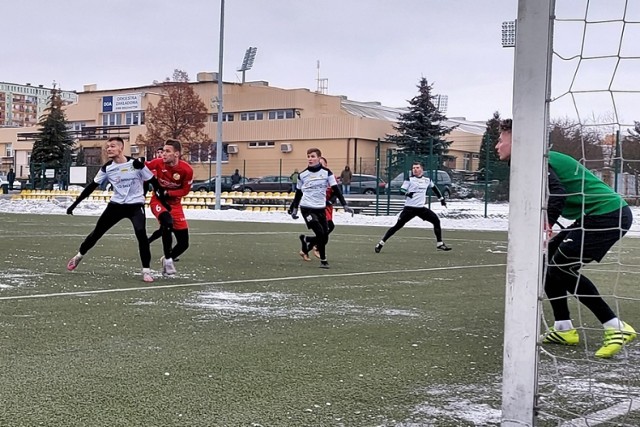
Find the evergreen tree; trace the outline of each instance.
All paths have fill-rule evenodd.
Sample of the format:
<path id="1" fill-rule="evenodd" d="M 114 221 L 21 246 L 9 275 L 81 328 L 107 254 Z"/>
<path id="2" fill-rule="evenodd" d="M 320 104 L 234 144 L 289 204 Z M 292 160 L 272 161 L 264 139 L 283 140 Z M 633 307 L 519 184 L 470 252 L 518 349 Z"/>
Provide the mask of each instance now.
<path id="1" fill-rule="evenodd" d="M 438 110 L 434 103 L 436 96 L 432 94 L 433 87 L 428 82 L 426 78 L 422 78 L 418 84 L 419 94 L 409 101 L 410 106 L 407 113 L 403 113 L 394 127 L 398 134 L 387 135 L 386 141 L 396 144 L 400 147 L 417 155 L 428 155 L 432 153 L 437 156 L 441 156 L 446 153 L 451 141 L 447 141 L 441 138 L 455 128 L 442 125 L 447 117 Z"/>
<path id="2" fill-rule="evenodd" d="M 69 166 L 68 162 L 74 142 L 68 130 L 68 124 L 63 107 L 64 105 L 58 89 L 53 88 L 51 94 L 48 106 L 38 124 L 41 128 L 39 134 L 34 143 L 31 155 L 31 173 L 36 181 L 36 188 L 38 185 L 43 175 L 43 168 L 55 169 L 59 171 Z"/>
<path id="3" fill-rule="evenodd" d="M 81 146 L 77 152 L 75 163 L 76 166 L 83 166 L 85 165 L 85 161 L 84 150 Z"/>
<path id="4" fill-rule="evenodd" d="M 491 119 L 486 122 L 486 129 L 484 133 L 479 155 L 479 171 L 478 180 L 484 182 L 485 178 L 489 180 L 507 180 L 509 176 L 509 167 L 507 162 L 501 162 L 498 157 L 497 152 L 495 149 L 500 133 L 500 126 L 501 118 L 499 112 L 495 111 Z"/>

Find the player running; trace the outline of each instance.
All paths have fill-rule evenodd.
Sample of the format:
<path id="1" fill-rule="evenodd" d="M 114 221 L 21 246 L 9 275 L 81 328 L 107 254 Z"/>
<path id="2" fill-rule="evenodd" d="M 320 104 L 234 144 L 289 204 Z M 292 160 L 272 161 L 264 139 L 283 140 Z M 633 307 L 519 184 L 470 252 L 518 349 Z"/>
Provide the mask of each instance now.
<path id="1" fill-rule="evenodd" d="M 164 145 L 162 157 L 147 162 L 147 166 L 156 177 L 159 187 L 154 189 L 150 204 L 150 209 L 160 224 L 160 228 L 153 233 L 149 239 L 149 243 L 161 237 L 164 255 L 161 259 L 163 276 L 174 276 L 177 272 L 174 261 L 189 248 L 189 237 L 188 226 L 181 203 L 182 197 L 190 193 L 193 177 L 193 170 L 188 163 L 180 159 L 181 151 L 181 144 L 178 140 L 168 139 Z M 173 242 L 172 233 L 176 238 L 176 244 L 172 247 Z"/>
<path id="2" fill-rule="evenodd" d="M 336 202 L 337 198 L 333 195 L 333 191 L 331 187 L 327 187 L 326 196 L 326 200 L 325 215 L 327 220 L 328 230 L 327 236 L 327 240 L 332 231 L 335 229 L 335 225 L 333 221 L 333 211 L 334 213 L 333 204 Z M 315 258 L 320 258 L 320 254 L 317 245 L 313 245 L 313 251 Z M 323 167 L 327 167 L 328 163 L 325 157 L 320 157 L 320 163 Z M 310 261 L 309 256 L 301 252 L 300 256 L 301 255 L 305 261 Z"/>
<path id="3" fill-rule="evenodd" d="M 444 197 L 437 187 L 430 178 L 424 176 L 423 165 L 419 162 L 414 162 L 412 166 L 412 176 L 405 180 L 400 190 L 406 197 L 404 207 L 400 214 L 396 224 L 387 231 L 384 236 L 375 247 L 375 252 L 379 253 L 382 249 L 386 241 L 390 238 L 413 218 L 417 217 L 432 224 L 437 243 L 436 248 L 443 251 L 450 251 L 451 249 L 442 241 L 442 232 L 439 218 L 434 212 L 426 207 L 426 194 L 430 187 L 440 202 L 442 206 L 446 207 L 446 202 Z"/>
<path id="4" fill-rule="evenodd" d="M 308 167 L 299 173 L 296 193 L 288 212 L 294 219 L 298 219 L 298 206 L 308 228 L 314 231 L 314 236 L 308 238 L 301 233 L 300 238 L 302 247 L 301 256 L 308 259 L 308 253 L 314 246 L 318 247 L 321 263 L 320 268 L 329 268 L 326 253 L 326 245 L 328 238 L 328 225 L 325 211 L 327 187 L 331 187 L 336 196 L 340 201 L 346 212 L 353 213 L 352 209 L 348 206 L 337 184 L 335 177 L 331 171 L 320 164 L 321 151 L 316 148 L 310 148 L 307 152 Z"/>

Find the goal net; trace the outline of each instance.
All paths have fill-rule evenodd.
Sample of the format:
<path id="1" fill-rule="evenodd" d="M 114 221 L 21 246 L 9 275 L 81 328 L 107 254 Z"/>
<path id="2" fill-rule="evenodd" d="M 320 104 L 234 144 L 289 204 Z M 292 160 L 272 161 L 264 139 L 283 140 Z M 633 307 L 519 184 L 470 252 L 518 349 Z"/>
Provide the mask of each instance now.
<path id="1" fill-rule="evenodd" d="M 547 163 L 550 150 L 561 152 L 575 158 L 616 191 L 632 206 L 636 224 L 640 221 L 640 210 L 636 210 L 640 167 L 640 0 L 519 0 L 515 59 L 509 241 L 505 326 L 502 419 L 503 426 L 640 426 L 640 339 L 630 343 L 611 359 L 596 358 L 595 353 L 603 343 L 603 326 L 590 310 L 570 295 L 568 300 L 573 326 L 578 330 L 579 344 L 567 346 L 543 343 L 543 337 L 554 325 L 554 317 L 544 287 L 547 268 L 543 227 L 549 193 L 547 186 Z M 601 261 L 584 264 L 579 273 L 590 278 L 617 316 L 640 331 L 640 229 L 635 224 L 629 233 L 614 246 Z M 561 221 L 566 227 L 574 221 Z"/>

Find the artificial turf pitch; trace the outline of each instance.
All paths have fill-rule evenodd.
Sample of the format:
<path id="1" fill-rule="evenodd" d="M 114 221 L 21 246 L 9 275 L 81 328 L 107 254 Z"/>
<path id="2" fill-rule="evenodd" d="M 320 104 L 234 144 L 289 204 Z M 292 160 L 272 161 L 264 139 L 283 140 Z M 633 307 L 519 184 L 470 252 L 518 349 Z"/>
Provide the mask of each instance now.
<path id="1" fill-rule="evenodd" d="M 191 247 L 177 264 L 177 278 L 157 278 L 153 284 L 142 283 L 136 241 L 126 220 L 110 231 L 88 254 L 75 272 L 66 272 L 66 264 L 97 218 L 3 214 L 0 224 L 4 254 L 0 270 L 0 380 L 0 426 L 452 426 L 497 425 L 499 418 L 506 246 L 506 232 L 445 231 L 445 240 L 454 251 L 437 252 L 431 229 L 406 228 L 393 237 L 378 255 L 372 250 L 385 228 L 339 226 L 331 236 L 328 253 L 331 270 L 318 269 L 319 261 L 304 262 L 297 254 L 304 225 L 201 221 L 190 221 Z M 160 241 L 152 244 L 153 268 L 159 271 Z M 149 220 L 148 232 L 157 225 Z"/>

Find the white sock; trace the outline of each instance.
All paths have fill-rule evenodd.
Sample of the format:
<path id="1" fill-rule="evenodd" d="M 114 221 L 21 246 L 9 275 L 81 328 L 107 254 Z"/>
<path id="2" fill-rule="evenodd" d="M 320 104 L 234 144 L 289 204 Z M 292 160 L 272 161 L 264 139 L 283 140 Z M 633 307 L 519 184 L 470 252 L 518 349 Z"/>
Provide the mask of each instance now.
<path id="1" fill-rule="evenodd" d="M 444 242 L 440 241 L 441 242 L 437 242 L 437 247 L 444 245 Z"/>
<path id="2" fill-rule="evenodd" d="M 575 328 L 573 326 L 571 320 L 564 320 L 562 321 L 555 321 L 554 324 L 554 328 L 558 331 L 567 331 Z"/>
<path id="3" fill-rule="evenodd" d="M 149 268 L 143 268 L 142 271 L 143 275 L 145 273 L 149 273 L 149 274 L 151 273 L 151 269 Z"/>
<path id="4" fill-rule="evenodd" d="M 385 242 L 382 240 L 380 240 L 378 244 L 381 246 L 384 246 Z"/>
<path id="5" fill-rule="evenodd" d="M 606 328 L 613 328 L 618 330 L 622 330 L 624 325 L 624 323 L 618 318 L 616 317 L 604 323 L 603 326 Z"/>
<path id="6" fill-rule="evenodd" d="M 83 257 L 83 255 L 82 254 L 78 252 L 76 256 L 75 257 L 79 259 L 82 259 Z"/>

